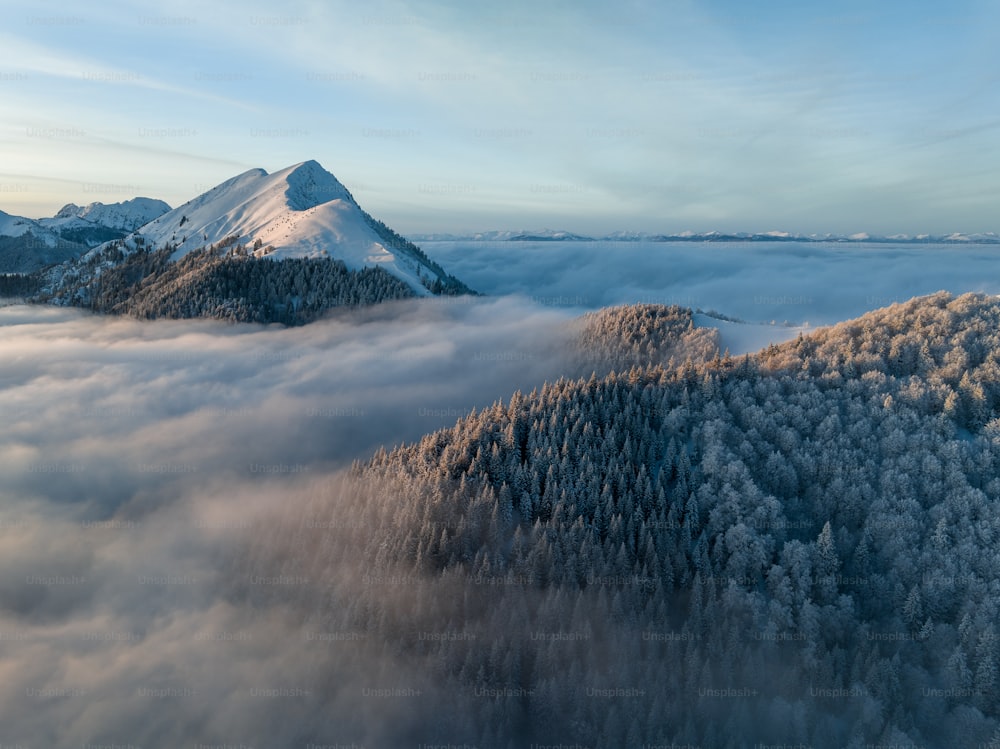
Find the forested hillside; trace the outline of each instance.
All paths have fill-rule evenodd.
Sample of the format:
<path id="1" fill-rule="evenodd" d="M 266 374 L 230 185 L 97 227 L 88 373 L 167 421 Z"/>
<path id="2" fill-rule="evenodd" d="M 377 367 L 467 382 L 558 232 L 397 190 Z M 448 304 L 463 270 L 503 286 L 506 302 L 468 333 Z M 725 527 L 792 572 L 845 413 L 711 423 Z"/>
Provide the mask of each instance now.
<path id="1" fill-rule="evenodd" d="M 576 371 L 565 373 L 569 376 L 580 372 L 584 377 L 596 371 L 599 375 L 653 365 L 671 366 L 683 364 L 688 358 L 697 363 L 707 361 L 719 355 L 718 330 L 710 327 L 696 327 L 690 309 L 673 305 L 637 304 L 605 308 L 585 314 L 575 322 L 572 339 L 574 350 L 573 361 Z"/>
<path id="2" fill-rule="evenodd" d="M 340 261 L 327 258 L 288 258 L 278 261 L 254 254 L 233 239 L 191 252 L 176 261 L 171 261 L 172 246 L 152 251 L 143 246 L 128 253 L 120 246 L 110 245 L 92 259 L 93 264 L 112 262 L 95 274 L 86 273 L 78 283 L 63 277 L 61 289 L 41 300 L 84 306 L 99 312 L 125 314 L 147 319 L 204 317 L 240 322 L 276 322 L 293 325 L 309 322 L 333 307 L 365 305 L 415 296 L 407 284 L 376 267 L 351 271 Z"/>
<path id="3" fill-rule="evenodd" d="M 563 380 L 480 411 L 411 445 L 380 452 L 341 483 L 317 487 L 308 507 L 287 508 L 282 522 L 254 529 L 245 556 L 232 568 L 233 596 L 301 607 L 313 632 L 366 632 L 357 648 L 326 650 L 320 661 L 333 682 L 363 663 L 371 685 L 416 690 L 409 702 L 395 702 L 390 739 L 497 747 L 555 744 L 596 747 L 801 745 L 819 747 L 995 745 L 1000 738 L 1000 418 L 1000 302 L 990 297 L 940 293 L 875 312 L 753 356 L 670 367 L 636 367 L 601 378 Z M 629 350 L 655 311 L 616 314 L 592 330 L 615 328 Z M 273 566 L 311 581 L 299 586 L 247 586 L 246 574 Z M 363 725 L 349 714 L 341 722 L 346 740 Z M 641 328 L 613 327 L 627 319 Z"/>

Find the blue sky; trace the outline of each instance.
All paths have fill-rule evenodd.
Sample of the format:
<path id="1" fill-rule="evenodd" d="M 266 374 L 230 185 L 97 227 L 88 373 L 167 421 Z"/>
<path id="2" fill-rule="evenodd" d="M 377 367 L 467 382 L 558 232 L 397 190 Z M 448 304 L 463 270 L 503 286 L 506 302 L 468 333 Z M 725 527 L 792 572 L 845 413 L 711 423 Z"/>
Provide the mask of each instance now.
<path id="1" fill-rule="evenodd" d="M 0 209 L 19 215 L 50 215 L 66 202 L 115 201 L 142 194 L 177 204 L 252 166 L 273 170 L 313 157 L 340 178 L 369 211 L 404 233 L 552 227 L 584 232 L 713 230 L 909 233 L 1000 230 L 1000 59 L 994 52 L 1000 5 L 960 0 L 945 8 L 930 2 L 808 4 L 630 0 L 615 5 L 587 0 L 503 3 L 287 0 L 283 2 L 166 0 L 157 4 L 112 0 L 98 4 L 6 2 L 0 45 Z"/>

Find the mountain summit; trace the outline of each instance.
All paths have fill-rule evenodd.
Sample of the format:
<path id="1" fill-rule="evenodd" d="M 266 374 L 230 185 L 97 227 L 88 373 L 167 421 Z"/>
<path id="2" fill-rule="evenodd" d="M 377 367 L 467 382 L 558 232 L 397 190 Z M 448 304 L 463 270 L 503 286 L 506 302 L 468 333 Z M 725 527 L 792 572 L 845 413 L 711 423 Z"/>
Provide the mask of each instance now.
<path id="1" fill-rule="evenodd" d="M 143 317 L 211 317 L 240 321 L 302 323 L 315 319 L 330 308 L 368 304 L 416 296 L 473 293 L 414 245 L 362 210 L 345 186 L 312 159 L 270 174 L 262 169 L 251 169 L 156 217 L 129 234 L 93 248 L 77 260 L 48 269 L 38 277 L 39 300 Z M 68 205 L 66 220 L 79 220 L 79 209 Z"/>
<path id="2" fill-rule="evenodd" d="M 440 289 L 434 287 L 434 281 L 445 283 L 446 275 L 416 247 L 364 212 L 344 185 L 312 159 L 269 174 L 262 169 L 251 169 L 224 182 L 139 228 L 135 234 L 146 246 L 159 247 L 169 245 L 175 248 L 171 259 L 178 260 L 197 248 L 231 239 L 251 247 L 254 254 L 275 259 L 331 257 L 340 260 L 351 270 L 377 266 L 403 281 L 420 296 Z"/>

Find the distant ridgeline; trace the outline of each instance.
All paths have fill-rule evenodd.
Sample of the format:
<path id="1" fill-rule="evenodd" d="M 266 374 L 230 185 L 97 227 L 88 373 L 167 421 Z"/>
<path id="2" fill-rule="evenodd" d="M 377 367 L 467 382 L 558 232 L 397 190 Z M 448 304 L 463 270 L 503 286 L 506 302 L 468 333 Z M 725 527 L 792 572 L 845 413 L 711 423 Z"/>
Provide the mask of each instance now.
<path id="1" fill-rule="evenodd" d="M 146 319 L 167 318 L 209 318 L 240 322 L 278 323 L 294 325 L 310 322 L 334 307 L 369 305 L 416 296 L 413 290 L 403 281 L 376 266 L 351 270 L 340 260 L 328 258 L 268 258 L 270 248 L 257 244 L 251 249 L 233 237 L 190 252 L 177 260 L 170 260 L 177 247 L 170 244 L 158 249 L 149 248 L 140 237 L 134 237 L 135 248 L 128 247 L 123 240 L 115 241 L 71 265 L 7 282 L 11 287 L 37 291 L 34 301 L 85 307 L 101 313 L 125 314 Z M 432 293 L 445 295 L 474 294 L 469 288 L 434 264 L 415 246 L 401 248 L 418 256 L 437 274 L 430 280 L 421 275 L 421 280 Z M 401 243 L 409 244 L 386 228 L 385 232 Z"/>
<path id="2" fill-rule="evenodd" d="M 747 357 L 687 361 L 680 367 L 639 366 L 601 378 L 562 380 L 479 411 L 412 444 L 378 453 L 342 483 L 318 488 L 309 506 L 288 508 L 286 520 L 255 531 L 244 565 L 254 569 L 269 554 L 317 584 L 267 591 L 236 582 L 242 596 L 279 598 L 326 631 L 365 631 L 370 653 L 387 653 L 429 677 L 421 707 L 392 740 L 441 737 L 440 716 L 449 715 L 446 735 L 451 743 L 504 748 L 512 735 L 523 745 L 746 747 L 757 744 L 861 749 L 865 746 L 996 746 L 1000 732 L 1000 300 L 941 293 L 886 308 Z M 686 329 L 677 310 L 623 308 L 586 321 L 584 335 L 616 358 L 643 351 L 644 327 L 654 340 Z M 329 650 L 325 666 L 337 674 L 342 651 Z"/>

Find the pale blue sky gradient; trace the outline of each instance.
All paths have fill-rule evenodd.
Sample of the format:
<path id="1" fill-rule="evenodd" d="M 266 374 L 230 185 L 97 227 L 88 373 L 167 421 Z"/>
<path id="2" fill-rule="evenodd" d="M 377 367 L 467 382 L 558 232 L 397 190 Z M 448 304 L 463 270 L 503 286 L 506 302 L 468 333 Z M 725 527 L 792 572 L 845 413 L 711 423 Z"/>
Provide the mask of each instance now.
<path id="1" fill-rule="evenodd" d="M 593 2 L 335 2 L 296 0 L 283 2 L 105 1 L 94 7 L 78 3 L 5 2 L 0 44 L 0 210 L 34 217 L 50 215 L 66 202 L 112 202 L 141 194 L 177 204 L 247 168 L 276 169 L 314 157 L 346 184 L 366 209 L 404 233 L 552 227 L 593 234 L 616 230 L 924 233 L 1000 231 L 1000 58 L 994 49 L 1000 10 L 996 3 L 960 0 L 946 9 L 931 1 L 813 4 L 630 0 L 616 5 Z"/>

